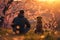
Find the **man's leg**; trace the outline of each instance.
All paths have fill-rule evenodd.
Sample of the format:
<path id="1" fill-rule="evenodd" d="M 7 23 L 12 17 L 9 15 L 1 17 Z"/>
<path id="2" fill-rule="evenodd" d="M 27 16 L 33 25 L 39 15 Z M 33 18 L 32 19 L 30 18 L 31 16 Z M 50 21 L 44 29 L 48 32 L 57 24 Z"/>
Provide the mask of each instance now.
<path id="1" fill-rule="evenodd" d="M 31 28 L 20 28 L 20 34 L 26 34 L 30 29 Z"/>

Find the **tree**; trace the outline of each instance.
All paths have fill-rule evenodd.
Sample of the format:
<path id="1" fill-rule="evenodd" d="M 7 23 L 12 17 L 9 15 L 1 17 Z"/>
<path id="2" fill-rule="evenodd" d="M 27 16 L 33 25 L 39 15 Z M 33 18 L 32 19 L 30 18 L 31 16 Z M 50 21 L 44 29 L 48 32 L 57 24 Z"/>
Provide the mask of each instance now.
<path id="1" fill-rule="evenodd" d="M 3 19 L 5 22 L 5 17 L 8 15 L 5 14 L 9 7 L 13 1 L 14 0 L 8 0 L 9 1 L 7 2 L 6 2 L 7 0 L 4 0 L 3 0 L 4 6 L 5 6 L 2 11 L 2 12 L 4 16 L 3 15 L 4 18 Z M 7 3 L 5 5 L 5 2 Z M 4 22 L 3 21 L 3 23 L 4 23 Z M 4 25 L 5 27 L 5 24 Z"/>
<path id="2" fill-rule="evenodd" d="M 4 16 L 5 15 L 5 11 L 6 12 L 13 1 L 14 0 L 10 0 L 10 2 L 9 0 L 6 6 L 5 4 L 5 7 L 3 11 Z M 4 0 L 4 2 L 5 2 L 5 1 Z"/>

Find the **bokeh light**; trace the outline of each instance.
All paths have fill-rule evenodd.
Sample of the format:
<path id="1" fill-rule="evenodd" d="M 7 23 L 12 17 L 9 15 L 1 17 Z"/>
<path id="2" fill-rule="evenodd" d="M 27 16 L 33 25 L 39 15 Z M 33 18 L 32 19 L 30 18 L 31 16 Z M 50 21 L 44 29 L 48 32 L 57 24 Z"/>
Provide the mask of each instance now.
<path id="1" fill-rule="evenodd" d="M 45 38 L 45 35 L 41 35 L 41 38 Z"/>

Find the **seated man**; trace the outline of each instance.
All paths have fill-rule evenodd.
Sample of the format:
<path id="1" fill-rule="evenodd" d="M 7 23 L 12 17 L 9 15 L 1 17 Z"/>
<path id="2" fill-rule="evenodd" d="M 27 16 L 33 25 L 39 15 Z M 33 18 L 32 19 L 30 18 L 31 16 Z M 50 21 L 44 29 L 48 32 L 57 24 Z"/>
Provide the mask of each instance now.
<path id="1" fill-rule="evenodd" d="M 12 27 L 14 32 L 20 34 L 24 34 L 28 32 L 30 28 L 30 24 L 28 20 L 24 17 L 24 10 L 20 10 L 20 14 L 19 12 L 18 17 L 14 18 Z"/>

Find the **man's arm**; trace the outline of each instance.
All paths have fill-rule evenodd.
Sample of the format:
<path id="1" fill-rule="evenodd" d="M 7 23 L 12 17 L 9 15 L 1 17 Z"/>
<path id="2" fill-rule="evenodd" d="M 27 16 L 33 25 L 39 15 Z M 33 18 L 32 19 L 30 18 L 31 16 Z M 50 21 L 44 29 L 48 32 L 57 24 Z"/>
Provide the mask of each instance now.
<path id="1" fill-rule="evenodd" d="M 30 24 L 28 20 L 26 19 L 25 18 L 25 23 L 27 28 L 30 28 Z"/>

